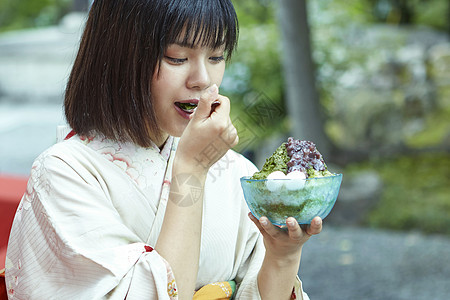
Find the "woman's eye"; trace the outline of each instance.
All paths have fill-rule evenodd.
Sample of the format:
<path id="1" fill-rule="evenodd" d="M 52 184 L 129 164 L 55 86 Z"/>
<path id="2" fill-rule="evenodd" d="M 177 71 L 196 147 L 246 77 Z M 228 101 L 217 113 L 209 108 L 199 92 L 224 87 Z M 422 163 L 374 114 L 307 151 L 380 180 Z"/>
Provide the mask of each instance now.
<path id="1" fill-rule="evenodd" d="M 222 55 L 223 56 L 218 56 L 210 57 L 210 61 L 211 60 L 216 63 L 218 63 L 224 60 L 224 56 Z"/>
<path id="2" fill-rule="evenodd" d="M 167 56 L 164 57 L 170 62 L 174 64 L 181 64 L 185 62 L 186 60 L 187 62 L 187 58 L 175 58 Z"/>

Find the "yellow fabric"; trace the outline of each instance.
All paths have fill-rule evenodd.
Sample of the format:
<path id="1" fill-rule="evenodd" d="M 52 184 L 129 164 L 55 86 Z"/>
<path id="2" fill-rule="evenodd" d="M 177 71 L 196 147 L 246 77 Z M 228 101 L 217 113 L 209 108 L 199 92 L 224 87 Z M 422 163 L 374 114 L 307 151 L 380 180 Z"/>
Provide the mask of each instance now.
<path id="1" fill-rule="evenodd" d="M 233 289 L 229 282 L 218 282 L 210 284 L 209 284 L 203 287 L 196 292 L 195 293 L 193 297 L 193 300 L 214 300 L 231 299 L 233 293 Z"/>

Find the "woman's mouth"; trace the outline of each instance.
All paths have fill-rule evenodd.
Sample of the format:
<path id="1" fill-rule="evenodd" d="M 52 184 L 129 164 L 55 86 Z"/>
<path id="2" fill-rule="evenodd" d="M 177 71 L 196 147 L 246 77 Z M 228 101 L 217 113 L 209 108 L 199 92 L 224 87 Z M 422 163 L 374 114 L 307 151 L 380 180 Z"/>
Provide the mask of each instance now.
<path id="1" fill-rule="evenodd" d="M 179 102 L 175 102 L 174 104 L 175 108 L 180 115 L 184 118 L 188 120 L 190 120 L 192 114 L 196 109 L 198 105 L 199 100 L 194 99 L 186 101 Z"/>
<path id="2" fill-rule="evenodd" d="M 193 113 L 195 110 L 198 104 L 199 103 L 189 102 L 176 102 L 175 105 L 183 111 L 189 114 Z"/>

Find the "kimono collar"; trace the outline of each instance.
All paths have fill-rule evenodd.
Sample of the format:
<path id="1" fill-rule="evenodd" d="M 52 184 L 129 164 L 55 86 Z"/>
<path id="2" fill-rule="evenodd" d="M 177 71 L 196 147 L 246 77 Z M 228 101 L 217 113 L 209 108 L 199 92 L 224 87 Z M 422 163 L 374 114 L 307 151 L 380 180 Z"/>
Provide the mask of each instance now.
<path id="1" fill-rule="evenodd" d="M 173 136 L 169 136 L 166 141 L 162 147 L 159 151 L 161 156 L 167 161 L 168 160 L 170 156 L 174 138 Z M 158 149 L 160 148 L 156 146 L 157 145 L 153 143 L 153 148 L 154 146 L 157 150 Z"/>

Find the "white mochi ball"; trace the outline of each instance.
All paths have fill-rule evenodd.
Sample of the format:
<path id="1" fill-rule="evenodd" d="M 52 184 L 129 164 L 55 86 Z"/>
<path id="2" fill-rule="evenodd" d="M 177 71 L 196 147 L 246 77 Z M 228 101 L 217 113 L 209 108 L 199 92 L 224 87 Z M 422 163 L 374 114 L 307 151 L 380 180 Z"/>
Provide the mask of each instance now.
<path id="1" fill-rule="evenodd" d="M 306 174 L 300 171 L 293 171 L 289 173 L 286 176 L 287 179 L 291 179 L 285 182 L 285 185 L 288 190 L 296 190 L 301 189 L 305 186 L 306 180 Z"/>
<path id="2" fill-rule="evenodd" d="M 286 176 L 283 172 L 279 171 L 277 171 L 270 173 L 267 177 L 266 186 L 269 191 L 273 192 L 278 190 L 281 189 L 284 184 L 284 180 L 280 180 L 280 179 L 284 179 L 287 177 Z"/>

